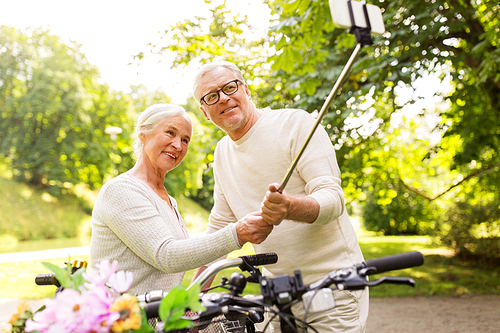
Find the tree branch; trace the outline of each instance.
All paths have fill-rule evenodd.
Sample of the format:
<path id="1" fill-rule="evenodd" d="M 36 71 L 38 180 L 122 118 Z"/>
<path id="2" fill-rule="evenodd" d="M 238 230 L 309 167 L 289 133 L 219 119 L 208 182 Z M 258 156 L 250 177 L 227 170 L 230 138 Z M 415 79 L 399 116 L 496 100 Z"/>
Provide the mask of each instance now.
<path id="1" fill-rule="evenodd" d="M 435 200 L 449 192 L 454 188 L 474 177 L 479 176 L 497 167 L 500 167 L 500 162 L 491 166 L 481 169 L 477 170 L 473 172 L 456 184 L 449 187 L 449 188 L 433 197 L 430 197 L 423 192 L 412 186 L 407 184 L 400 178 L 398 180 L 399 183 L 409 190 L 419 195 L 424 198 L 430 202 Z"/>

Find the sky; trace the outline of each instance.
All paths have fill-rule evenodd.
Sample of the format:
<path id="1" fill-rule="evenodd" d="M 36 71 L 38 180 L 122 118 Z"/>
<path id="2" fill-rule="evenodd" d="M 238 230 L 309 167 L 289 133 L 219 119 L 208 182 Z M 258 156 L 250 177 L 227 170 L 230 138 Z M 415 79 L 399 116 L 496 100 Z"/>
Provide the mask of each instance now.
<path id="1" fill-rule="evenodd" d="M 133 62 L 133 55 L 148 51 L 147 44 L 156 41 L 160 37 L 159 31 L 163 31 L 178 22 L 198 16 L 209 17 L 209 6 L 202 0 L 143 0 L 139 1 L 119 0 L 0 0 L 0 25 L 8 25 L 18 29 L 34 26 L 49 29 L 51 33 L 60 37 L 64 41 L 72 40 L 82 45 L 81 49 L 88 59 L 90 63 L 98 67 L 102 78 L 113 89 L 127 92 L 130 85 L 144 84 L 150 91 L 160 88 L 178 104 L 184 104 L 191 93 L 192 81 L 197 68 L 191 66 L 185 69 L 171 70 L 171 58 L 150 55 L 142 60 L 140 66 L 128 65 Z M 262 11 L 250 0 L 235 0 L 242 11 L 257 19 L 263 19 Z"/>

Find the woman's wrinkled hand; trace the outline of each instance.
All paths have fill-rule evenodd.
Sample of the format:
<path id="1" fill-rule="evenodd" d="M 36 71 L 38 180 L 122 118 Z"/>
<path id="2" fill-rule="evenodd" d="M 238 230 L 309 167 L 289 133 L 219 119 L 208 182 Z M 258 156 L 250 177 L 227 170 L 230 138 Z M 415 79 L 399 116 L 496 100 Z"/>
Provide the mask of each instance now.
<path id="1" fill-rule="evenodd" d="M 248 214 L 237 222 L 236 229 L 239 241 L 241 246 L 248 242 L 255 244 L 259 244 L 263 242 L 271 232 L 273 230 L 273 226 L 264 221 L 261 215 L 261 212 L 255 212 Z"/>

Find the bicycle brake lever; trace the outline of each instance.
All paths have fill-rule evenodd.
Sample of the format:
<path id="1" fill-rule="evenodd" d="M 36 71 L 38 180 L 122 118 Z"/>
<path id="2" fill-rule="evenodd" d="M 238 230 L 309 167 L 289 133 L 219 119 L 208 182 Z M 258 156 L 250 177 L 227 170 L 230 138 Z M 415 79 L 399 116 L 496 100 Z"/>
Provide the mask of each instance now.
<path id="1" fill-rule="evenodd" d="M 367 282 L 367 286 L 375 286 L 383 283 L 398 284 L 404 284 L 409 285 L 413 287 L 415 286 L 415 282 L 414 280 L 410 278 L 398 277 L 390 277 L 386 276 L 374 281 Z"/>
<path id="2" fill-rule="evenodd" d="M 246 271 L 250 273 L 250 275 L 245 279 L 249 282 L 253 282 L 257 283 L 260 281 L 260 277 L 262 277 L 262 275 L 258 267 L 251 264 L 247 258 L 245 257 L 239 257 L 242 259 L 242 263 L 238 266 L 241 271 Z"/>

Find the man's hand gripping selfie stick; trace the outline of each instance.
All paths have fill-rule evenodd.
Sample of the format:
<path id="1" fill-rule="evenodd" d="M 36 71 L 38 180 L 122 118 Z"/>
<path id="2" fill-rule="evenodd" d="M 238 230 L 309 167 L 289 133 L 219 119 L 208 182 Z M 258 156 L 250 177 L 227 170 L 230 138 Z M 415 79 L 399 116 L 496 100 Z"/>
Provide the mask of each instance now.
<path id="1" fill-rule="evenodd" d="M 345 28 L 349 28 L 349 33 L 354 34 L 358 43 L 343 70 L 337 80 L 332 90 L 326 99 L 322 107 L 315 123 L 299 152 L 292 163 L 278 190 L 279 193 L 282 193 L 299 161 L 305 149 L 317 128 L 320 124 L 333 98 L 344 81 L 352 66 L 362 46 L 374 44 L 369 33 L 382 34 L 385 30 L 380 9 L 373 5 L 368 5 L 364 2 L 345 0 L 330 0 L 329 2 L 333 21 L 338 27 Z M 349 15 L 344 15 L 347 11 Z M 345 21 L 346 16 L 348 21 Z"/>

